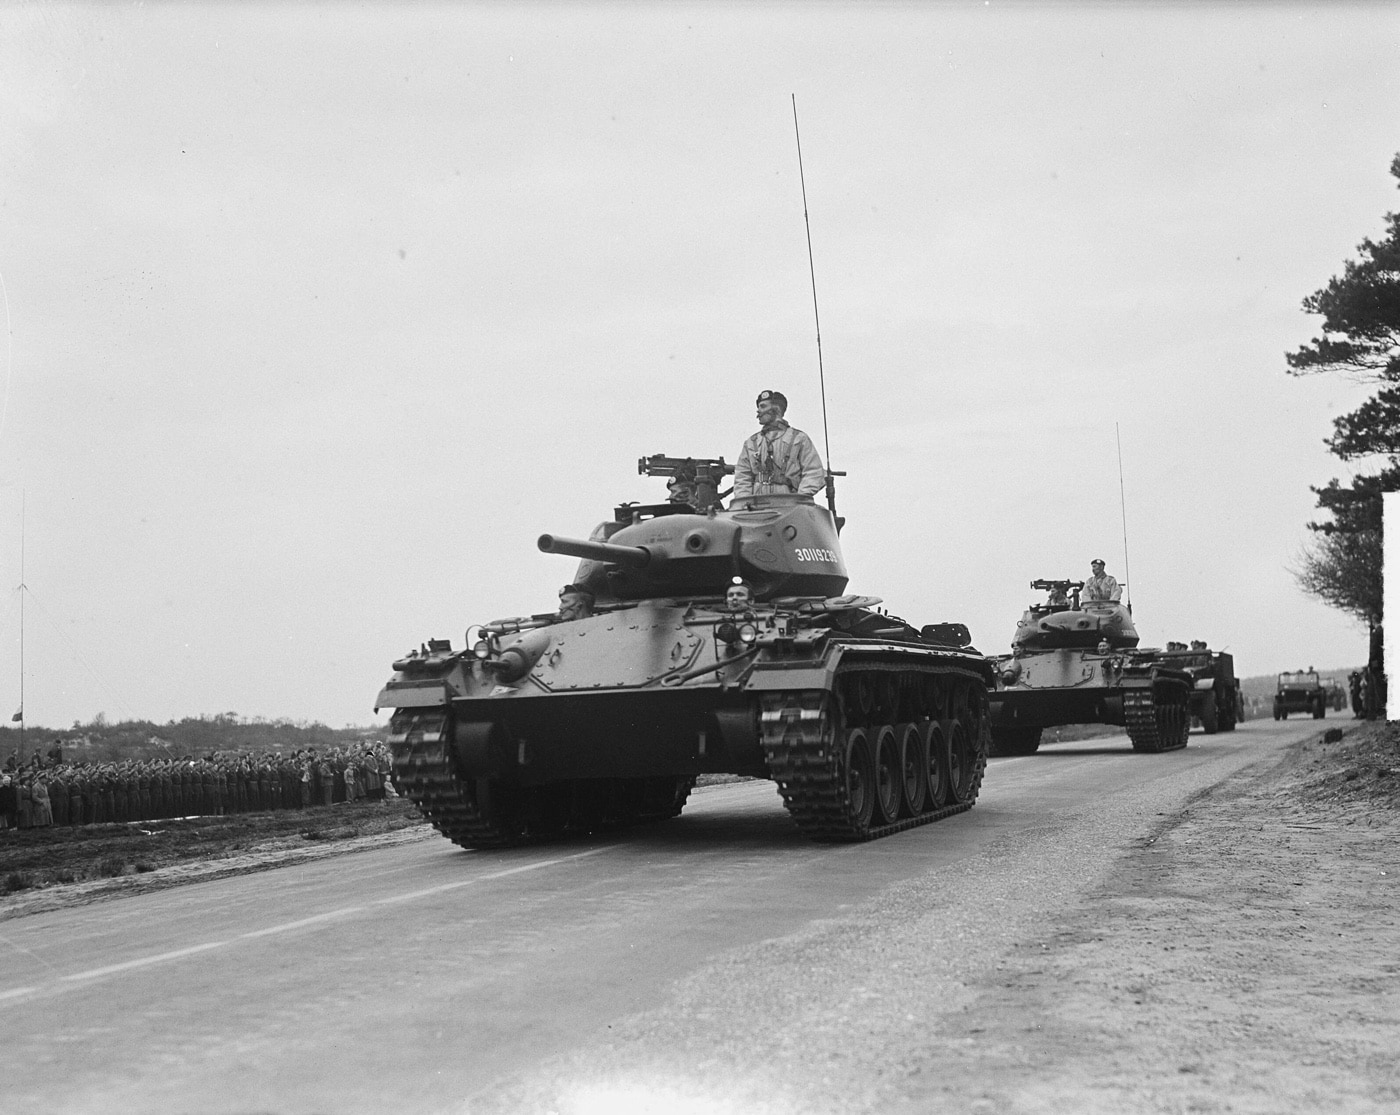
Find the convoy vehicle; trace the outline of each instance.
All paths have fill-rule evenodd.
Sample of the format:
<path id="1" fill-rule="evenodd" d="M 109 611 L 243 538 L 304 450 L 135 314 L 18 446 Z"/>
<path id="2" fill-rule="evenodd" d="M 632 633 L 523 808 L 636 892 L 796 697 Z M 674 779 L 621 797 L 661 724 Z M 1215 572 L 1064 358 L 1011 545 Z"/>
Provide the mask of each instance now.
<path id="1" fill-rule="evenodd" d="M 1285 719 L 1293 712 L 1310 712 L 1314 718 L 1324 718 L 1329 700 L 1327 692 L 1319 675 L 1316 671 L 1310 669 L 1279 673 L 1273 708 L 1275 720 Z"/>
<path id="2" fill-rule="evenodd" d="M 577 619 L 543 612 L 473 625 L 462 649 L 435 638 L 396 661 L 376 706 L 395 709 L 389 726 L 395 781 L 444 836 L 466 847 L 488 848 L 676 816 L 700 773 L 727 773 L 773 779 L 796 826 L 817 841 L 866 840 L 970 809 L 978 794 L 986 764 L 991 663 L 974 649 L 962 623 L 931 624 L 919 629 L 879 608 L 879 598 L 849 594 L 837 517 L 806 494 L 737 497 L 726 510 L 716 488 L 731 469 L 722 459 L 654 456 L 640 461 L 642 474 L 670 477 L 670 502 L 621 505 L 583 541 L 541 534 L 538 549 L 581 559 L 570 585 L 593 598 L 592 613 Z M 752 588 L 752 599 L 731 610 L 725 594 L 738 578 Z"/>
<path id="3" fill-rule="evenodd" d="M 996 657 L 996 687 L 989 700 L 992 739 L 990 755 L 1030 755 L 1039 748 L 1044 728 L 1062 725 L 1100 723 L 1125 726 L 1134 750 L 1153 753 L 1186 746 L 1193 677 L 1157 650 L 1139 649 L 1139 638 L 1130 611 L 1118 601 L 1080 601 L 1083 581 L 1035 580 L 1030 587 L 1048 592 L 1047 601 L 1030 604 L 1017 625 L 1010 654 Z"/>
<path id="4" fill-rule="evenodd" d="M 1204 641 L 1194 641 L 1188 646 L 1183 643 L 1169 643 L 1162 655 L 1163 660 L 1191 674 L 1193 686 L 1190 699 L 1190 712 L 1193 720 L 1198 721 L 1204 734 L 1214 734 L 1220 731 L 1232 731 L 1243 717 L 1243 704 L 1239 684 L 1234 672 L 1233 657 L 1228 653 L 1211 651 Z"/>

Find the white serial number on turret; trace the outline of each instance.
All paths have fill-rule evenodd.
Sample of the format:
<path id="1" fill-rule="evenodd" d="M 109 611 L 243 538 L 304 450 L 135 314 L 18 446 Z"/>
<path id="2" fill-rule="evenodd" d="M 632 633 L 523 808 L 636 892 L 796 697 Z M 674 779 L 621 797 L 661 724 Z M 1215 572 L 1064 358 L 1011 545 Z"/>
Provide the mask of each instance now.
<path id="1" fill-rule="evenodd" d="M 795 548 L 795 554 L 799 561 L 811 561 L 835 563 L 838 559 L 833 551 L 823 548 Z"/>

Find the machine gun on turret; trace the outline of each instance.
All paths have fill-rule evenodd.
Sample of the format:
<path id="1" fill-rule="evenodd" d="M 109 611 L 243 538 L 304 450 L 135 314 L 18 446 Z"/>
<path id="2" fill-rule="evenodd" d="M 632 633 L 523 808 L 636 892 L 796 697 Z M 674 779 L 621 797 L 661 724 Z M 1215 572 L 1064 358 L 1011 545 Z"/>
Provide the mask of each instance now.
<path id="1" fill-rule="evenodd" d="M 1078 610 L 1080 606 L 1079 594 L 1083 587 L 1084 581 L 1038 579 L 1030 583 L 1031 588 L 1049 592 L 1049 598 L 1046 604 L 1039 607 L 1052 611 L 1064 609 Z M 1032 605 L 1033 610 L 1038 606 Z"/>
<path id="2" fill-rule="evenodd" d="M 718 489 L 724 477 L 735 472 L 735 465 L 727 464 L 723 458 L 680 458 L 658 454 L 640 458 L 638 466 L 639 475 L 671 477 L 668 484 L 670 502 L 687 504 L 703 515 L 712 509 L 722 509 L 721 501 L 729 495 L 729 490 L 721 494 Z"/>

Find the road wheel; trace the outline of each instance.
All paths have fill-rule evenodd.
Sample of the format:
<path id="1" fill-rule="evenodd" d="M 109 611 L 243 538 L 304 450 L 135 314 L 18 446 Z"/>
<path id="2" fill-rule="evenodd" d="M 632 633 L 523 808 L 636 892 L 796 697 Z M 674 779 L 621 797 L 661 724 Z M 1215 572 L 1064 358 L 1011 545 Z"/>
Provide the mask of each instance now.
<path id="1" fill-rule="evenodd" d="M 900 768 L 902 776 L 903 797 L 909 816 L 916 816 L 929 808 L 929 775 L 924 736 L 918 724 L 904 723 L 896 727 L 896 735 L 899 742 Z"/>
<path id="2" fill-rule="evenodd" d="M 892 725 L 885 724 L 875 730 L 874 760 L 875 770 L 875 805 L 881 824 L 890 824 L 898 819 L 902 800 L 903 777 L 899 751 L 899 743 Z"/>
<path id="3" fill-rule="evenodd" d="M 967 800 L 973 764 L 972 745 L 964 721 L 960 718 L 953 721 L 950 731 L 949 742 L 949 758 L 950 778 L 953 800 L 960 804 Z"/>
<path id="4" fill-rule="evenodd" d="M 854 728 L 849 731 L 846 740 L 844 759 L 844 788 L 846 803 L 847 820 L 856 836 L 863 834 L 869 827 L 875 806 L 875 782 L 874 765 L 869 740 L 864 728 Z"/>
<path id="5" fill-rule="evenodd" d="M 938 719 L 925 722 L 922 728 L 929 794 L 930 808 L 939 809 L 952 803 L 952 781 L 949 766 L 949 755 L 946 736 Z"/>
<path id="6" fill-rule="evenodd" d="M 1200 720 L 1204 734 L 1210 735 L 1218 732 L 1220 726 L 1215 691 L 1206 694 L 1206 698 L 1201 707 Z"/>

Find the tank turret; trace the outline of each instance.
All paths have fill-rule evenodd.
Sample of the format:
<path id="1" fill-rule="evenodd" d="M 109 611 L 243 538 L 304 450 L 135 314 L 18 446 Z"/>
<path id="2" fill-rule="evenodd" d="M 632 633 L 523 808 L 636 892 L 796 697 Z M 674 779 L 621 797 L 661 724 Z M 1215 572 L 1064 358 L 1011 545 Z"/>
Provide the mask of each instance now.
<path id="1" fill-rule="evenodd" d="M 843 595 L 849 580 L 832 514 L 807 495 L 777 494 L 746 498 L 729 511 L 714 508 L 701 515 L 685 504 L 619 505 L 613 522 L 602 524 L 586 542 L 545 534 L 538 539 L 539 550 L 583 559 L 573 580 L 603 601 L 630 601 L 664 597 L 722 595 L 737 575 L 752 584 L 756 599 L 792 596 L 826 598 Z"/>
<path id="2" fill-rule="evenodd" d="M 1047 602 L 1030 604 L 1018 623 L 1012 642 L 1013 651 L 1059 648 L 1098 648 L 1106 643 L 1108 649 L 1118 650 L 1136 647 L 1140 639 L 1127 608 L 1117 601 L 1080 601 L 1081 581 L 1057 580 L 1037 580 L 1030 583 L 1032 588 L 1048 591 Z"/>

